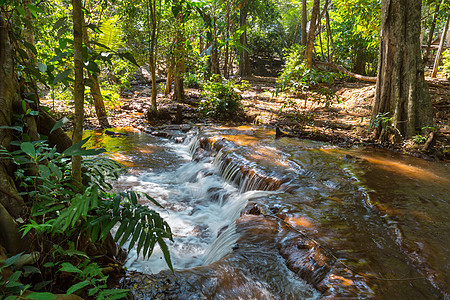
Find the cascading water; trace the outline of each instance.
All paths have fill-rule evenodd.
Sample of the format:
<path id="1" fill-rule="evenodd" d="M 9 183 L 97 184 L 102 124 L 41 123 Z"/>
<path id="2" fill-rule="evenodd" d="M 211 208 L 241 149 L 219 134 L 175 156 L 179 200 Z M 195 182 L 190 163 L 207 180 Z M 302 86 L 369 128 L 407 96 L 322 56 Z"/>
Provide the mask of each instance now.
<path id="1" fill-rule="evenodd" d="M 262 195 L 262 191 L 250 191 L 241 193 L 239 189 L 228 183 L 228 176 L 237 171 L 229 168 L 221 178 L 217 168 L 218 160 L 211 157 L 206 157 L 199 161 L 191 161 L 191 157 L 199 146 L 199 141 L 195 136 L 183 144 L 177 144 L 171 141 L 165 143 L 165 151 L 169 151 L 179 158 L 180 167 L 171 171 L 149 170 L 143 171 L 137 175 L 124 174 L 119 180 L 118 184 L 124 186 L 131 185 L 135 190 L 148 193 L 167 209 L 159 213 L 169 223 L 174 234 L 174 242 L 168 241 L 173 265 L 175 269 L 183 269 L 210 264 L 220 259 L 231 251 L 238 238 L 234 223 L 246 205 L 249 199 Z M 160 249 L 156 247 L 151 257 L 144 260 L 137 255 L 135 249 L 130 251 L 126 267 L 130 270 L 137 270 L 148 274 L 157 273 L 167 268 Z"/>
<path id="2" fill-rule="evenodd" d="M 145 191 L 159 201 L 165 209 L 160 212 L 174 231 L 174 243 L 169 243 L 175 274 L 169 273 L 158 248 L 149 260 L 142 260 L 132 249 L 127 263 L 128 269 L 150 274 L 126 279 L 136 297 L 150 299 L 307 299 L 323 297 L 338 298 L 381 298 L 418 299 L 447 298 L 450 294 L 447 283 L 450 279 L 449 256 L 448 218 L 450 186 L 450 169 L 448 164 L 439 164 L 374 149 L 340 149 L 323 143 L 289 138 L 273 139 L 274 131 L 252 127 L 223 128 L 208 127 L 200 135 L 194 130 L 187 134 L 188 142 L 184 144 L 139 133 L 115 139 L 115 144 L 108 149 L 112 157 L 125 163 L 130 171 L 116 183 L 116 189 Z M 99 140 L 98 144 L 104 147 L 109 145 Z"/>

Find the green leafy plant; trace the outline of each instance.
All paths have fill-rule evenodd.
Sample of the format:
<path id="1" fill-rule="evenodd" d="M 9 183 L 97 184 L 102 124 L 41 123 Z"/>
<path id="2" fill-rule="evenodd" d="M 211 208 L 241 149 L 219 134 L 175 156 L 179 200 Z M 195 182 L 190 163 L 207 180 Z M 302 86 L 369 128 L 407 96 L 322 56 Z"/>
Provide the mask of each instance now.
<path id="1" fill-rule="evenodd" d="M 189 73 L 185 76 L 184 81 L 187 87 L 194 88 L 202 88 L 203 83 L 201 77 L 203 77 L 199 74 L 191 73 Z"/>
<path id="2" fill-rule="evenodd" d="M 23 254 L 24 253 L 20 253 L 0 262 L 0 298 L 4 298 L 5 300 L 20 299 L 46 299 L 50 300 L 56 298 L 53 294 L 46 292 L 29 292 L 31 285 L 27 284 L 24 284 L 19 281 L 20 277 L 24 276 L 28 276 L 32 274 L 40 273 L 40 270 L 33 266 L 21 266 L 19 262 Z M 7 269 L 14 271 L 11 275 L 8 275 Z"/>
<path id="3" fill-rule="evenodd" d="M 204 116 L 211 117 L 222 120 L 230 119 L 242 107 L 240 94 L 236 89 L 236 85 L 233 81 L 225 79 L 219 76 L 215 76 L 209 81 L 204 83 L 202 95 L 203 99 L 200 103 L 199 110 Z"/>
<path id="4" fill-rule="evenodd" d="M 449 78 L 450 78 L 450 49 L 447 49 L 443 54 L 443 71 L 446 77 Z"/>
<path id="5" fill-rule="evenodd" d="M 161 248 L 169 268 L 173 269 L 165 239 L 172 239 L 172 234 L 168 223 L 162 219 L 158 213 L 149 207 L 139 204 L 139 198 L 145 197 L 158 207 L 162 206 L 147 194 L 130 191 L 116 194 L 109 192 L 111 186 L 108 181 L 117 179 L 124 169 L 119 164 L 105 157 L 95 156 L 105 150 L 83 148 L 89 137 L 65 150 L 62 154 L 47 145 L 46 141 L 28 142 L 12 142 L 18 149 L 10 153 L 4 148 L 0 149 L 0 155 L 13 161 L 18 166 L 14 176 L 24 190 L 28 190 L 23 194 L 32 204 L 29 218 L 21 228 L 24 236 L 31 233 L 43 241 L 50 241 L 59 254 L 48 266 L 54 269 L 50 274 L 56 271 L 74 273 L 73 285 L 69 287 L 67 293 L 76 293 L 86 296 L 95 296 L 99 299 L 117 299 L 123 297 L 126 291 L 107 289 L 106 281 L 108 277 L 102 273 L 102 268 L 88 258 L 83 252 L 78 250 L 70 240 L 73 236 L 87 236 L 90 242 L 102 244 L 116 224 L 120 224 L 115 237 L 121 248 L 129 240 L 127 250 L 137 246 L 137 252 L 146 257 L 150 256 L 156 243 Z M 81 188 L 74 185 L 70 170 L 70 159 L 72 155 L 81 155 L 85 157 L 83 161 L 84 177 L 84 184 Z M 35 175 L 30 177 L 26 170 L 31 167 L 35 169 Z M 9 283 L 20 278 L 23 273 L 16 273 Z M 72 261 L 72 255 L 77 255 L 79 259 Z M 23 290 L 36 287 L 21 286 Z M 54 129 L 64 123 L 59 122 Z M 11 266 L 8 261 L 7 267 Z"/>
<path id="6" fill-rule="evenodd" d="M 385 112 L 387 113 L 380 113 L 372 119 L 368 129 L 368 132 L 374 127 L 380 128 L 386 130 L 392 129 L 392 119 L 393 118 L 389 117 L 389 112 Z"/>
<path id="7" fill-rule="evenodd" d="M 334 79 L 334 75 L 329 72 L 324 72 L 313 68 L 311 69 L 306 66 L 303 55 L 304 47 L 297 44 L 294 44 L 291 48 L 286 50 L 285 60 L 285 64 L 279 77 L 278 82 L 281 84 L 278 92 L 287 90 L 297 94 L 303 95 L 307 92 L 314 92 L 317 96 L 313 97 L 313 100 L 320 102 L 324 102 L 325 106 L 329 106 L 333 101 L 338 99 L 333 91 L 323 84 L 331 84 Z"/>

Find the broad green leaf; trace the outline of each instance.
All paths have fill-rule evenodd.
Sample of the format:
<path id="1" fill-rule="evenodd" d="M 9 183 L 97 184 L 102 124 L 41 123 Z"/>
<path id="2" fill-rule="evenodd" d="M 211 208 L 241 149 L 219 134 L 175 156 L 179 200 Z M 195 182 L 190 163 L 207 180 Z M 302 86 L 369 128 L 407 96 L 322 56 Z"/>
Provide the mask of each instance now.
<path id="1" fill-rule="evenodd" d="M 132 238 L 129 245 L 129 249 L 131 249 L 133 248 L 141 233 L 142 229 L 142 224 L 139 222 L 136 226 L 134 231 L 132 235 Z"/>
<path id="2" fill-rule="evenodd" d="M 57 34 L 57 38 L 59 38 L 67 32 L 70 28 L 69 26 L 64 26 L 60 28 L 59 27 Z"/>
<path id="3" fill-rule="evenodd" d="M 40 174 L 43 178 L 47 179 L 49 178 L 51 173 L 49 167 L 45 165 L 39 165 L 39 172 Z"/>
<path id="4" fill-rule="evenodd" d="M 89 61 L 89 62 L 84 63 L 87 70 L 88 70 L 95 73 L 100 73 L 101 71 L 97 64 L 93 61 Z"/>
<path id="5" fill-rule="evenodd" d="M 37 13 L 43 13 L 43 12 L 39 7 L 29 4 L 27 4 L 27 6 L 32 14 L 36 18 L 38 17 Z"/>
<path id="6" fill-rule="evenodd" d="M 160 204 L 153 198 L 146 193 L 143 193 L 145 197 L 157 206 L 161 208 L 165 208 Z"/>
<path id="7" fill-rule="evenodd" d="M 67 23 L 67 17 L 63 17 L 58 20 L 57 20 L 53 26 L 53 31 L 59 28 Z"/>
<path id="8" fill-rule="evenodd" d="M 21 132 L 23 132 L 23 127 L 21 126 L 0 126 L 0 129 L 10 129 L 15 130 Z"/>
<path id="9" fill-rule="evenodd" d="M 58 270 L 61 271 L 65 272 L 74 273 L 83 274 L 83 272 L 78 268 L 74 266 L 71 263 L 65 262 L 61 264 L 62 267 Z"/>
<path id="10" fill-rule="evenodd" d="M 145 242 L 143 249 L 143 257 L 149 257 L 151 254 L 152 253 L 155 242 L 155 237 L 153 236 L 153 232 L 149 230 L 146 235 L 146 239 Z"/>
<path id="11" fill-rule="evenodd" d="M 53 294 L 48 292 L 33 292 L 25 297 L 25 299 L 43 300 L 52 300 L 56 298 L 57 297 Z"/>
<path id="12" fill-rule="evenodd" d="M 51 59 L 50 58 L 49 62 L 55 62 L 60 60 L 68 56 L 69 54 L 69 52 L 61 52 L 59 53 Z"/>
<path id="13" fill-rule="evenodd" d="M 106 152 L 106 150 L 104 149 L 99 148 L 95 149 L 89 149 L 85 150 L 80 148 L 88 141 L 90 137 L 88 137 L 86 138 L 65 150 L 63 153 L 64 156 L 74 156 L 78 155 L 81 156 L 98 155 L 98 154 Z"/>
<path id="14" fill-rule="evenodd" d="M 128 239 L 135 228 L 137 221 L 136 219 L 132 219 L 128 225 L 122 238 L 119 244 L 119 247 L 122 247 L 123 245 Z"/>
<path id="15" fill-rule="evenodd" d="M 47 65 L 43 63 L 39 62 L 38 63 L 38 67 L 41 73 L 45 73 L 47 70 Z"/>
<path id="16" fill-rule="evenodd" d="M 59 178 L 57 179 L 62 179 L 62 173 L 61 169 L 52 162 L 51 161 L 48 165 L 53 174 L 54 174 Z"/>
<path id="17" fill-rule="evenodd" d="M 127 227 L 130 221 L 128 218 L 126 218 L 122 220 L 121 224 L 118 229 L 115 236 L 114 240 L 117 242 L 122 235 L 125 230 Z"/>
<path id="18" fill-rule="evenodd" d="M 135 65 L 139 67 L 139 65 L 131 53 L 127 52 L 124 53 L 120 54 L 119 55 L 119 56 L 125 58 Z"/>
<path id="19" fill-rule="evenodd" d="M 143 228 L 141 232 L 137 246 L 137 250 L 138 256 L 141 252 L 141 250 L 143 246 L 147 235 L 147 231 L 146 228 Z M 142 220 L 141 218 L 141 223 L 146 221 L 144 217 Z"/>
<path id="20" fill-rule="evenodd" d="M 56 122 L 52 129 L 51 128 L 50 134 L 55 130 L 56 130 L 64 125 L 69 122 L 69 119 L 65 117 L 62 118 Z"/>
<path id="21" fill-rule="evenodd" d="M 24 41 L 23 42 L 24 46 L 33 52 L 33 54 L 37 55 L 38 54 L 36 49 L 34 45 L 28 42 Z"/>
<path id="22" fill-rule="evenodd" d="M 21 275 L 22 273 L 21 271 L 17 271 L 13 273 L 13 274 L 9 276 L 8 281 L 17 281 Z"/>
<path id="23" fill-rule="evenodd" d="M 89 280 L 85 280 L 83 281 L 71 286 L 67 291 L 66 294 L 71 294 L 78 290 L 83 288 L 91 284 Z"/>
<path id="24" fill-rule="evenodd" d="M 36 157 L 36 153 L 35 148 L 33 144 L 29 142 L 23 142 L 20 146 L 20 147 L 24 153 L 25 153 L 31 157 L 34 158 Z"/>
<path id="25" fill-rule="evenodd" d="M 69 70 L 66 70 L 58 74 L 57 75 L 53 81 L 53 85 L 54 85 L 64 80 L 68 77 L 71 72 L 71 69 L 67 69 Z"/>
<path id="26" fill-rule="evenodd" d="M 168 266 L 172 272 L 174 271 L 173 268 L 170 256 L 170 253 L 168 248 L 165 242 L 161 237 L 157 237 L 157 240 L 160 247 L 164 255 L 165 260 Z"/>
<path id="27" fill-rule="evenodd" d="M 120 219 L 119 217 L 114 217 L 109 223 L 105 224 L 104 224 L 100 237 L 101 240 L 104 240 L 107 236 L 110 231 L 114 226 Z"/>

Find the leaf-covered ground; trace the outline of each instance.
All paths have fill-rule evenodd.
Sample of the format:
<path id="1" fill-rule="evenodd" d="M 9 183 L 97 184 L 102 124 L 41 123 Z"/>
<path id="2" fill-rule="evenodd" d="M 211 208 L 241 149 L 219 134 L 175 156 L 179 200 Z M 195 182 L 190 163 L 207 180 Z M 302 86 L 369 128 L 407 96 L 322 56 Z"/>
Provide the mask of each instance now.
<path id="1" fill-rule="evenodd" d="M 243 107 L 243 112 L 232 121 L 225 122 L 230 125 L 249 124 L 262 125 L 280 129 L 289 135 L 329 142 L 345 146 L 349 146 L 361 144 L 386 147 L 405 152 L 418 156 L 448 160 L 450 156 L 450 82 L 445 79 L 428 79 L 435 115 L 435 126 L 440 129 L 431 147 L 422 152 L 423 144 L 427 137 L 417 137 L 416 141 L 408 141 L 400 145 L 379 144 L 373 140 L 369 130 L 371 113 L 375 94 L 375 85 L 357 82 L 339 82 L 329 86 L 318 87 L 333 91 L 336 96 L 329 99 L 312 92 L 298 93 L 277 93 L 276 77 L 253 77 L 245 78 L 250 84 L 250 88 L 241 92 Z M 135 81 L 131 88 L 123 93 L 118 105 L 109 108 L 109 122 L 112 127 L 162 126 L 173 123 L 175 118 L 178 104 L 182 109 L 183 123 L 217 123 L 217 120 L 205 119 L 197 112 L 197 106 L 201 98 L 200 89 L 186 88 L 186 97 L 183 103 L 174 102 L 169 94 L 166 98 L 160 91 L 158 95 L 158 109 L 167 113 L 160 118 L 154 118 L 149 122 L 147 118 L 147 112 L 150 107 L 151 86 L 147 83 Z M 63 101 L 54 101 L 43 100 L 44 104 L 53 109 L 57 117 L 64 115 L 73 116 L 73 106 Z M 100 129 L 92 106 L 86 106 L 85 129 Z"/>

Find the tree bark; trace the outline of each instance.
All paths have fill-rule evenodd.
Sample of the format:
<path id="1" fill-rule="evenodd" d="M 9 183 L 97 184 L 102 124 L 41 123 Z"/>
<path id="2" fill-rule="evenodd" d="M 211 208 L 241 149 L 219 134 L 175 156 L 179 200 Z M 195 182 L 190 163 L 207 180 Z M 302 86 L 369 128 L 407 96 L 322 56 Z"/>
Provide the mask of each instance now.
<path id="1" fill-rule="evenodd" d="M 28 242 L 21 238 L 18 226 L 14 220 L 22 215 L 26 207 L 24 202 L 18 193 L 12 178 L 11 179 L 12 171 L 9 159 L 0 157 L 0 244 L 4 246 L 9 253 L 14 254 L 18 253 L 22 249 L 26 249 Z M 7 26 L 2 14 L 0 11 L 0 108 L 0 126 L 11 126 L 13 111 L 13 102 L 19 101 L 19 93 L 18 84 L 15 75 L 11 48 Z M 0 128 L 0 146 L 9 149 L 12 137 L 11 130 Z"/>
<path id="2" fill-rule="evenodd" d="M 331 53 L 328 54 L 328 60 L 329 62 L 333 62 L 333 56 L 335 51 L 333 39 L 330 26 L 330 20 L 328 10 L 327 10 L 325 14 L 326 19 L 327 35 L 329 42 L 330 45 L 331 43 Z M 329 45 L 328 46 L 329 48 Z"/>
<path id="3" fill-rule="evenodd" d="M 441 2 L 437 2 L 435 10 L 433 17 L 433 19 L 428 36 L 427 43 L 427 47 L 425 52 L 423 58 L 424 63 L 427 64 L 432 42 L 436 24 L 437 19 L 439 12 Z"/>
<path id="4" fill-rule="evenodd" d="M 81 0 L 72 0 L 73 10 L 73 25 L 74 47 L 74 68 L 75 72 L 74 93 L 75 113 L 73 135 L 72 139 L 74 145 L 82 140 L 84 113 L 84 90 L 83 67 L 83 57 L 82 48 L 83 38 L 82 34 L 83 16 Z M 81 185 L 81 156 L 72 156 L 72 177 Z"/>
<path id="5" fill-rule="evenodd" d="M 156 0 L 147 0 L 147 20 L 149 32 L 149 40 L 150 44 L 149 55 L 149 67 L 151 75 L 152 83 L 152 92 L 151 103 L 153 111 L 157 111 L 157 105 L 156 101 L 157 95 L 156 72 L 156 51 L 157 29 L 157 25 L 156 4 Z"/>
<path id="6" fill-rule="evenodd" d="M 175 70 L 173 75 L 174 85 L 174 92 L 173 96 L 175 101 L 182 102 L 184 99 L 184 74 L 185 70 L 184 53 L 184 28 L 183 13 L 181 10 L 176 17 L 177 29 L 176 28 L 175 63 Z"/>
<path id="7" fill-rule="evenodd" d="M 301 24 L 301 45 L 305 47 L 306 47 L 307 43 L 307 2 L 306 0 L 302 0 L 302 5 Z"/>
<path id="8" fill-rule="evenodd" d="M 312 68 L 314 42 L 318 16 L 319 16 L 320 8 L 320 0 L 314 0 L 313 5 L 311 18 L 310 25 L 310 29 L 308 35 L 307 43 L 305 52 L 305 56 L 308 68 Z"/>
<path id="9" fill-rule="evenodd" d="M 422 131 L 424 127 L 432 124 L 432 109 L 427 85 L 425 81 L 420 46 L 420 36 L 421 0 L 383 0 L 381 10 L 381 32 L 375 104 L 372 114 L 373 122 L 383 114 L 391 119 L 389 128 L 377 128 L 377 138 L 394 142 L 400 138 L 410 138 L 417 133 Z"/>
<path id="10" fill-rule="evenodd" d="M 441 39 L 437 54 L 436 55 L 435 61 L 433 69 L 431 76 L 432 78 L 436 78 L 440 63 L 442 55 L 444 44 L 446 40 L 446 36 L 448 31 L 450 19 L 450 14 L 447 18 L 445 25 L 443 30 Z"/>
<path id="11" fill-rule="evenodd" d="M 249 9 L 248 4 L 249 6 L 248 0 L 244 0 L 241 2 L 240 17 L 240 27 L 244 29 L 240 37 L 240 43 L 243 49 L 240 53 L 239 66 L 239 74 L 243 77 L 252 75 L 251 74 L 250 62 L 248 50 L 247 31 L 246 27 L 247 25 L 247 18 Z"/>

